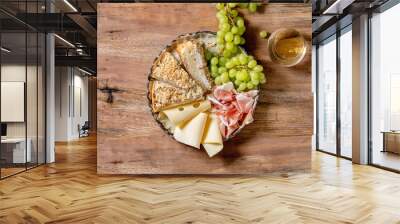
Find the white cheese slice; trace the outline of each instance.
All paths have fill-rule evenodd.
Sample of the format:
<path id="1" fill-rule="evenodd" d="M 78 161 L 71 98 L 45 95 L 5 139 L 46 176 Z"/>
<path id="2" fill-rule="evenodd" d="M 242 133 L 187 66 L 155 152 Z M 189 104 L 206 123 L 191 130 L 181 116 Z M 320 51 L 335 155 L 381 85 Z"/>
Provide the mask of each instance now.
<path id="1" fill-rule="evenodd" d="M 204 100 L 204 101 L 192 103 L 190 104 L 180 106 L 162 111 L 175 126 L 182 126 L 188 121 L 195 117 L 199 114 L 210 109 L 211 108 L 211 104 L 209 100 Z"/>
<path id="2" fill-rule="evenodd" d="M 218 153 L 223 149 L 223 142 L 221 134 L 218 125 L 217 117 L 213 114 L 212 114 L 208 117 L 207 121 L 202 141 L 201 142 L 209 157 L 212 157 Z"/>
<path id="3" fill-rule="evenodd" d="M 207 120 L 208 114 L 204 112 L 200 113 L 195 117 L 191 120 L 187 122 L 182 126 L 177 126 L 175 129 L 174 134 L 174 138 L 178 141 L 185 144 L 192 146 L 196 148 L 200 148 L 200 145 L 203 135 Z"/>
<path id="4" fill-rule="evenodd" d="M 223 147 L 223 145 L 221 144 L 217 144 L 211 143 L 213 144 L 204 143 L 202 144 L 204 148 L 209 156 L 210 157 L 212 157 L 217 154 L 221 151 L 222 151 Z"/>

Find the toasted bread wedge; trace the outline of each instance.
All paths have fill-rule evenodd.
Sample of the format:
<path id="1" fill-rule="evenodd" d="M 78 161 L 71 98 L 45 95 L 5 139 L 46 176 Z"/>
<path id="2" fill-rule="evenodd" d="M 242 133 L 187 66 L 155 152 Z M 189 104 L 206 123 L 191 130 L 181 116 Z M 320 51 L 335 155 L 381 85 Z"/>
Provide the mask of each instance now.
<path id="1" fill-rule="evenodd" d="M 151 77 L 160 81 L 166 82 L 169 84 L 179 88 L 188 89 L 193 88 L 197 88 L 199 84 L 180 66 L 178 62 L 173 55 L 169 52 L 165 50 L 160 56 L 153 67 Z"/>
<path id="2" fill-rule="evenodd" d="M 205 60 L 204 54 L 204 50 L 202 46 L 198 41 L 192 40 L 187 40 L 177 45 L 176 50 L 178 52 L 180 59 L 184 66 L 187 72 L 202 86 L 204 90 L 210 91 L 212 88 L 212 80 L 208 70 L 207 64 Z"/>
<path id="3" fill-rule="evenodd" d="M 199 86 L 188 89 L 179 88 L 164 82 L 156 80 L 152 80 L 149 84 L 149 88 L 152 102 L 152 106 L 153 112 L 159 112 L 165 109 L 171 108 L 180 105 L 197 101 L 204 99 L 204 90 Z"/>

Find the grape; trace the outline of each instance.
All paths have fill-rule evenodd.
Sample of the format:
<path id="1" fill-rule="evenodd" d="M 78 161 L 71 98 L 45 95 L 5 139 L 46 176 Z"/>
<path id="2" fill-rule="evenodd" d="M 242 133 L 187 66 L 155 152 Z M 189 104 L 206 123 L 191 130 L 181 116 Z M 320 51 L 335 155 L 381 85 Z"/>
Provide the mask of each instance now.
<path id="1" fill-rule="evenodd" d="M 217 37 L 217 44 L 222 45 L 225 43 L 224 38 L 222 37 Z"/>
<path id="2" fill-rule="evenodd" d="M 240 91 L 244 91 L 245 90 L 247 86 L 246 83 L 241 83 L 239 86 L 238 90 Z"/>
<path id="3" fill-rule="evenodd" d="M 227 59 L 223 57 L 219 57 L 219 65 L 221 66 L 225 66 L 225 64 L 227 61 Z"/>
<path id="4" fill-rule="evenodd" d="M 218 13 L 216 15 L 216 16 L 220 21 L 225 15 L 226 17 L 226 15 L 223 10 L 222 10 L 218 11 Z"/>
<path id="5" fill-rule="evenodd" d="M 240 35 L 235 35 L 234 37 L 234 41 L 233 41 L 235 45 L 239 45 L 241 43 L 241 39 Z"/>
<path id="6" fill-rule="evenodd" d="M 223 14 L 220 18 L 219 16 L 219 22 L 222 23 L 228 23 L 229 21 L 228 22 L 228 17 L 224 15 Z"/>
<path id="7" fill-rule="evenodd" d="M 217 2 L 216 7 L 218 10 L 222 10 L 224 8 L 225 4 L 223 3 L 218 3 Z"/>
<path id="8" fill-rule="evenodd" d="M 225 46 L 226 49 L 230 51 L 232 51 L 234 47 L 234 44 L 231 42 L 227 42 Z"/>
<path id="9" fill-rule="evenodd" d="M 228 61 L 225 65 L 225 67 L 229 69 L 234 67 L 233 63 L 230 61 Z"/>
<path id="10" fill-rule="evenodd" d="M 232 26 L 231 31 L 232 34 L 237 34 L 239 32 L 239 28 L 236 26 Z"/>
<path id="11" fill-rule="evenodd" d="M 257 63 L 254 59 L 250 59 L 250 61 L 248 63 L 248 67 L 250 68 L 254 68 L 257 64 Z"/>
<path id="12" fill-rule="evenodd" d="M 221 74 L 225 72 L 226 72 L 227 69 L 224 67 L 219 67 L 218 69 L 218 73 Z"/>
<path id="13" fill-rule="evenodd" d="M 211 60 L 211 64 L 213 65 L 217 65 L 218 63 L 218 58 L 217 57 L 213 57 Z"/>
<path id="14" fill-rule="evenodd" d="M 244 22 L 243 18 L 239 17 L 238 18 L 236 24 L 238 27 L 244 27 Z"/>
<path id="15" fill-rule="evenodd" d="M 251 56 L 244 53 L 239 49 L 239 45 L 243 45 L 246 41 L 243 36 L 246 30 L 244 18 L 240 16 L 236 7 L 245 8 L 251 12 L 255 12 L 260 4 L 258 3 L 217 3 L 216 7 L 218 11 L 216 15 L 219 23 L 216 41 L 217 41 L 218 52 L 216 56 L 209 52 L 205 51 L 206 58 L 213 78 L 216 85 L 220 85 L 232 81 L 238 91 L 244 91 L 257 88 L 260 84 L 266 82 L 262 66 L 257 64 L 257 61 Z M 265 38 L 266 37 L 265 33 L 260 32 L 260 36 Z"/>
<path id="16" fill-rule="evenodd" d="M 257 4 L 253 3 L 249 3 L 249 6 L 248 7 L 250 12 L 256 12 L 257 10 Z"/>
<path id="17" fill-rule="evenodd" d="M 235 66 L 239 65 L 240 61 L 239 63 L 239 58 L 237 57 L 233 57 L 231 60 L 234 65 Z"/>
<path id="18" fill-rule="evenodd" d="M 224 50 L 226 51 L 223 51 L 223 56 L 226 57 L 230 57 L 232 54 L 232 52 L 228 50 Z"/>
<path id="19" fill-rule="evenodd" d="M 243 65 L 247 64 L 248 62 L 247 56 L 245 54 L 241 54 L 239 57 L 240 64 Z"/>
<path id="20" fill-rule="evenodd" d="M 233 49 L 230 51 L 234 54 L 236 54 L 238 51 L 238 47 L 234 45 Z"/>
<path id="21" fill-rule="evenodd" d="M 216 72 L 212 73 L 214 72 L 211 72 L 211 76 L 214 78 L 216 78 L 219 74 Z"/>
<path id="22" fill-rule="evenodd" d="M 238 33 L 239 35 L 243 35 L 246 29 L 245 27 L 238 27 L 239 31 Z"/>
<path id="23" fill-rule="evenodd" d="M 234 10 L 230 10 L 232 11 L 230 12 L 232 16 L 233 17 L 237 17 L 238 15 L 238 11 L 233 9 Z"/>
<path id="24" fill-rule="evenodd" d="M 266 38 L 268 34 L 266 31 L 261 31 L 259 34 L 261 38 Z"/>
<path id="25" fill-rule="evenodd" d="M 240 80 L 236 79 L 234 82 L 235 85 L 238 86 L 242 83 Z"/>
<path id="26" fill-rule="evenodd" d="M 231 25 L 230 27 L 229 23 L 222 23 L 221 28 L 221 30 L 226 32 L 230 31 Z"/>
<path id="27" fill-rule="evenodd" d="M 258 86 L 260 82 L 259 80 L 253 80 L 251 81 L 254 86 Z"/>
<path id="28" fill-rule="evenodd" d="M 214 81 L 217 85 L 221 85 L 222 84 L 222 80 L 221 76 L 217 76 Z"/>
<path id="29" fill-rule="evenodd" d="M 264 73 L 261 73 L 260 71 L 259 76 L 260 83 L 264 84 L 266 81 L 266 79 Z"/>
<path id="30" fill-rule="evenodd" d="M 230 69 L 229 72 L 229 78 L 234 79 L 235 79 L 237 71 L 234 69 Z"/>
<path id="31" fill-rule="evenodd" d="M 252 71 L 249 72 L 249 73 L 251 80 L 259 80 L 259 76 L 258 72 Z"/>
<path id="32" fill-rule="evenodd" d="M 223 83 L 226 83 L 230 81 L 229 76 L 227 72 L 223 72 L 221 75 L 221 79 Z"/>
<path id="33" fill-rule="evenodd" d="M 230 42 L 232 42 L 234 37 L 233 38 L 233 34 L 231 32 L 227 32 L 225 35 L 225 41 Z"/>
<path id="34" fill-rule="evenodd" d="M 221 30 L 220 29 L 217 33 L 217 37 L 219 38 L 220 37 L 224 37 L 226 33 L 227 32 L 225 32 Z"/>
<path id="35" fill-rule="evenodd" d="M 263 71 L 263 67 L 260 65 L 256 65 L 258 66 L 255 66 L 253 70 L 256 71 L 260 72 Z"/>
<path id="36" fill-rule="evenodd" d="M 214 73 L 218 73 L 218 67 L 216 65 L 212 65 L 211 68 L 211 72 Z"/>
<path id="37" fill-rule="evenodd" d="M 207 61 L 211 60 L 212 56 L 213 57 L 212 53 L 207 50 L 206 49 L 205 57 L 206 55 L 206 59 Z"/>
<path id="38" fill-rule="evenodd" d="M 236 76 L 236 79 L 243 81 L 246 81 L 248 78 L 248 73 L 247 71 L 243 69 L 244 70 L 242 70 L 239 72 L 238 73 Z"/>

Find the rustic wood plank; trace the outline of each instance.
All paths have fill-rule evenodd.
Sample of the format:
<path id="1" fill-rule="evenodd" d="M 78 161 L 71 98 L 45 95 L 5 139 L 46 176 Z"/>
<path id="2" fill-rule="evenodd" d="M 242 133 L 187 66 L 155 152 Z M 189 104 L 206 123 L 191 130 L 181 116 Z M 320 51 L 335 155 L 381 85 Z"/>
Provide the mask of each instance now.
<path id="1" fill-rule="evenodd" d="M 309 42 L 311 38 L 311 6 L 302 4 L 272 4 L 264 6 L 260 13 L 245 15 L 248 26 L 246 36 L 248 41 L 247 48 L 263 65 L 267 72 L 267 83 L 263 86 L 258 106 L 255 112 L 255 122 L 248 126 L 236 137 L 225 145 L 224 152 L 211 160 L 203 150 L 194 150 L 175 141 L 163 132 L 151 116 L 146 97 L 147 87 L 147 76 L 154 59 L 164 47 L 179 35 L 204 30 L 216 31 L 217 27 L 214 4 L 139 4 L 98 4 L 98 72 L 99 86 L 103 87 L 106 79 L 110 87 L 116 87 L 124 91 L 114 94 L 114 104 L 106 103 L 106 94 L 98 92 L 98 173 L 103 174 L 254 174 L 260 174 L 273 171 L 308 169 L 310 164 L 311 141 L 313 118 L 313 109 L 311 89 L 311 59 L 309 50 L 305 59 L 301 64 L 291 68 L 282 67 L 271 63 L 267 53 L 267 42 L 257 37 L 260 30 L 272 31 L 283 27 L 299 29 Z"/>

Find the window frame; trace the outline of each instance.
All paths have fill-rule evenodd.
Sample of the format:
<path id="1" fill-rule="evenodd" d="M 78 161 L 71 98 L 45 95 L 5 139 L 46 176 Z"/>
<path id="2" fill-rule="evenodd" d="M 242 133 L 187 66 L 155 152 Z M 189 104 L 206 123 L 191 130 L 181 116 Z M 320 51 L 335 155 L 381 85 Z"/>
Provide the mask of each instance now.
<path id="1" fill-rule="evenodd" d="M 340 56 L 340 40 L 341 36 L 348 32 L 351 32 L 352 28 L 352 23 L 347 24 L 347 25 L 328 37 L 318 42 L 315 46 L 316 51 L 315 55 L 316 59 L 315 58 L 316 63 L 315 72 L 316 105 L 316 137 L 315 139 L 316 151 L 322 152 L 328 154 L 349 160 L 352 160 L 352 158 L 342 155 L 341 151 L 341 130 L 340 107 L 340 84 L 341 78 L 340 80 L 341 75 Z M 319 83 L 319 52 L 318 50 L 322 42 L 328 42 L 331 41 L 336 41 L 336 102 L 336 153 L 329 152 L 319 147 L 319 121 L 320 123 L 319 114 L 319 88 L 320 90 Z"/>

